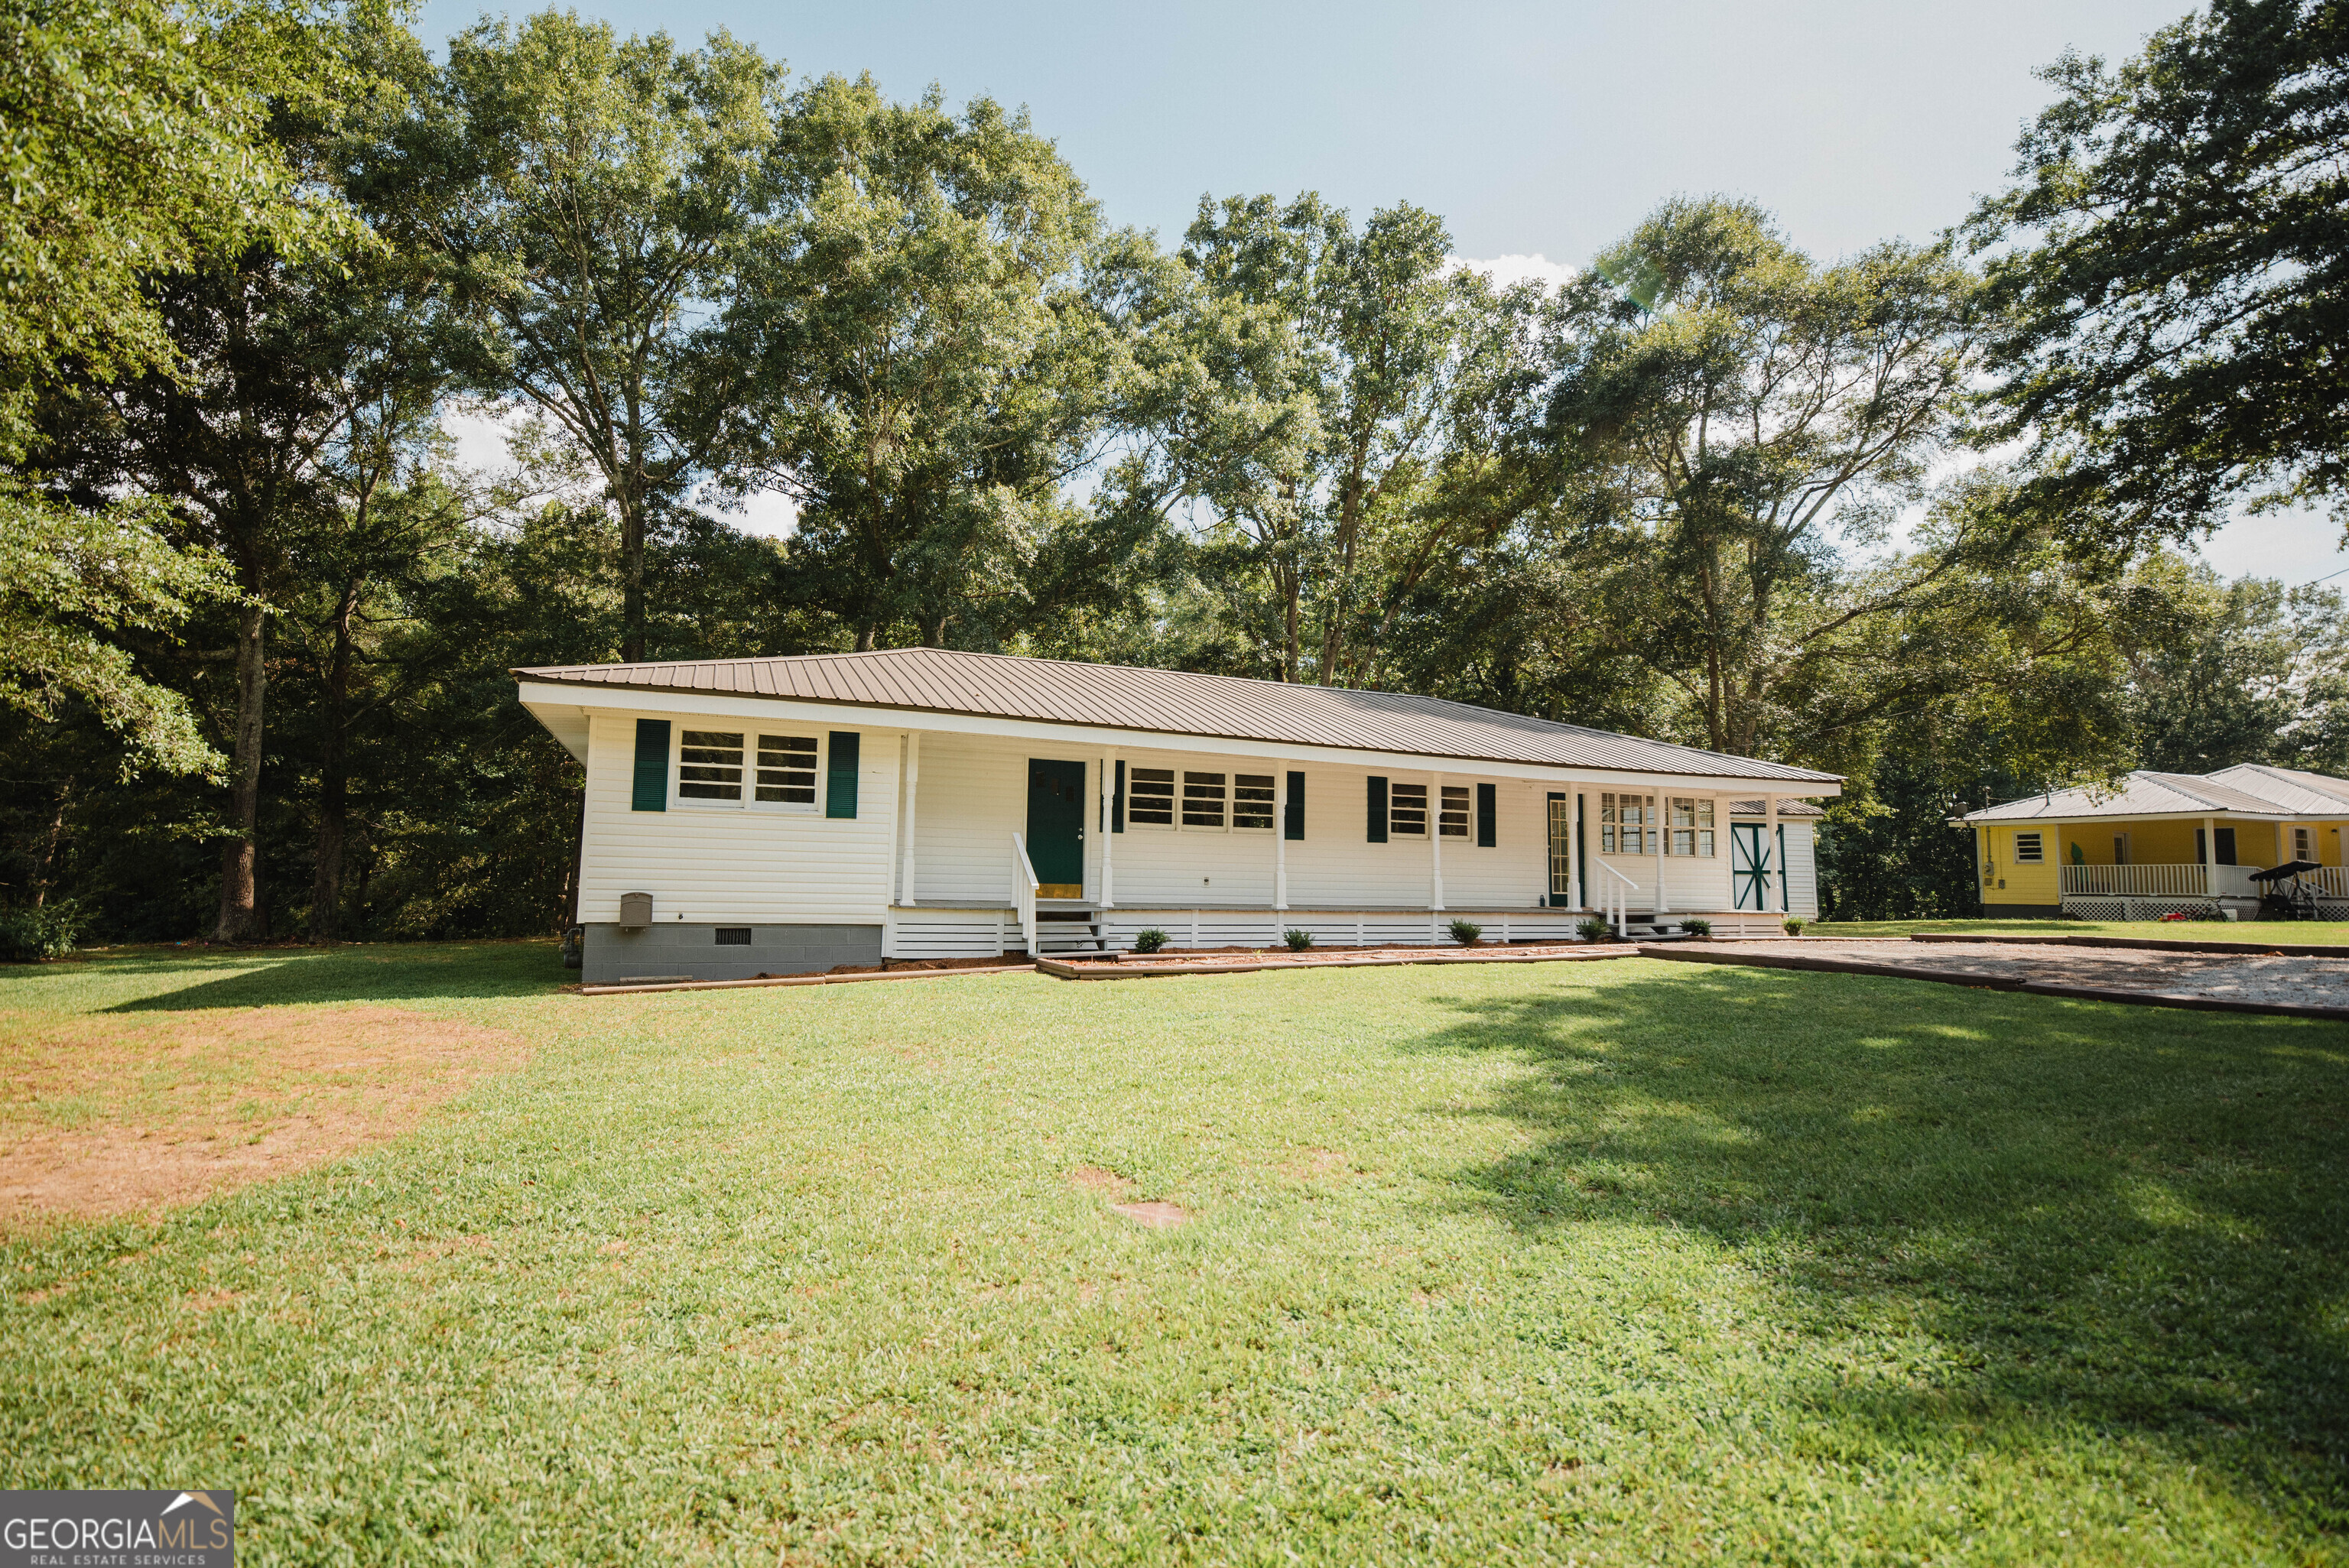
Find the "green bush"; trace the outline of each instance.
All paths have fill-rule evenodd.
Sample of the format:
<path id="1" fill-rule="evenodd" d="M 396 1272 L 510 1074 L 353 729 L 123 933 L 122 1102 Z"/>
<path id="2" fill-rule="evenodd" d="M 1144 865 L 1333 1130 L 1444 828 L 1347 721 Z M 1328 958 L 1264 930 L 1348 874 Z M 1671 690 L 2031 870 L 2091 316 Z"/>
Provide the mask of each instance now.
<path id="1" fill-rule="evenodd" d="M 1605 940 L 1612 934 L 1613 928 L 1607 920 L 1595 916 L 1589 916 L 1578 922 L 1576 927 L 1577 933 L 1587 941 L 1595 942 Z"/>
<path id="2" fill-rule="evenodd" d="M 1139 932 L 1134 938 L 1133 951 L 1142 954 L 1154 954 L 1159 952 L 1168 941 L 1168 934 L 1162 929 L 1152 927 Z"/>
<path id="3" fill-rule="evenodd" d="M 1284 932 L 1283 939 L 1289 951 L 1302 953 L 1311 948 L 1314 939 L 1311 932 L 1299 928 L 1290 928 Z"/>
<path id="4" fill-rule="evenodd" d="M 1685 932 L 1693 936 L 1704 937 L 1712 935 L 1712 926 L 1710 921 L 1701 916 L 1692 916 L 1685 919 L 1681 923 Z"/>
<path id="5" fill-rule="evenodd" d="M 42 962 L 68 954 L 90 917 L 68 900 L 39 906 L 19 906 L 0 912 L 0 959 L 15 962 Z"/>
<path id="6" fill-rule="evenodd" d="M 1783 920 L 1782 924 L 1786 934 L 1791 936 L 1799 936 L 1807 923 L 1803 917 L 1788 916 Z"/>
<path id="7" fill-rule="evenodd" d="M 1455 943 L 1465 947 L 1478 944 L 1484 928 L 1476 923 L 1463 919 L 1454 919 L 1449 923 L 1448 930 Z"/>

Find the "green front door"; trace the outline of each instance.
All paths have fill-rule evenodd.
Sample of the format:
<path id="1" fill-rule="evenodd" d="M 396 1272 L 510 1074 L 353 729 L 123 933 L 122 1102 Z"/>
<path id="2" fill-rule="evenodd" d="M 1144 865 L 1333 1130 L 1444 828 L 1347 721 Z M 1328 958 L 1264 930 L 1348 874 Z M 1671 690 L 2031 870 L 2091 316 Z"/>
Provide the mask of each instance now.
<path id="1" fill-rule="evenodd" d="M 1086 769 L 1084 762 L 1030 759 L 1026 845 L 1042 898 L 1080 899 L 1084 896 L 1084 800 Z"/>

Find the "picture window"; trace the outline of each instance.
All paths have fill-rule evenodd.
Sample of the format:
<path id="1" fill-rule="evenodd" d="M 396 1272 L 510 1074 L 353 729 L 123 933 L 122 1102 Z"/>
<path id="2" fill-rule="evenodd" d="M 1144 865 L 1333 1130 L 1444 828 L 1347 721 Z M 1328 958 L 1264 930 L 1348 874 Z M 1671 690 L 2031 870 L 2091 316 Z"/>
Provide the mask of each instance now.
<path id="1" fill-rule="evenodd" d="M 741 800 L 744 750 L 742 733 L 688 730 L 682 731 L 678 792 L 684 799 L 738 801 Z"/>
<path id="2" fill-rule="evenodd" d="M 1424 784 L 1409 784 L 1397 782 L 1390 786 L 1389 830 L 1393 835 L 1424 836 L 1428 830 L 1428 789 Z"/>

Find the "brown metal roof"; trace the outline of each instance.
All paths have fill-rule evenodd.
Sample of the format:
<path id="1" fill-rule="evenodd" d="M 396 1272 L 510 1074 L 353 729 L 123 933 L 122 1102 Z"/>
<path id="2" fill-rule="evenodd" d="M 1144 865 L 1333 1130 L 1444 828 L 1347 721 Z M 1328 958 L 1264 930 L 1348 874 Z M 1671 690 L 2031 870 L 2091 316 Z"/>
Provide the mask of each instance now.
<path id="1" fill-rule="evenodd" d="M 1387 751 L 1430 757 L 1833 786 L 1838 776 L 1417 696 L 1153 669 L 927 648 L 905 648 L 871 652 L 686 663 L 608 664 L 520 668 L 517 676 L 550 684 L 825 702 L 1118 728 L 1162 734 Z"/>

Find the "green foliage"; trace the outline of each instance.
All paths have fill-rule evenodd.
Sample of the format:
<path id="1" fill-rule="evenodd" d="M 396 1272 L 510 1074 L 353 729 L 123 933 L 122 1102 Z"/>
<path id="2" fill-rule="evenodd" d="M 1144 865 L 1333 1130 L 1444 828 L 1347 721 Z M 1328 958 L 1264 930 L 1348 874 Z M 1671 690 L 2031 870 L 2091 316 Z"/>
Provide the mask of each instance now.
<path id="1" fill-rule="evenodd" d="M 1159 952 L 1169 940 L 1167 933 L 1161 928 L 1150 927 L 1136 933 L 1133 945 L 1133 951 L 1142 954 L 1154 954 Z"/>
<path id="2" fill-rule="evenodd" d="M 1587 942 L 1599 942 L 1612 938 L 1615 930 L 1610 923 L 1596 916 L 1588 916 L 1582 919 L 1576 923 L 1576 932 Z"/>
<path id="3" fill-rule="evenodd" d="M 20 963 L 46 962 L 67 955 L 90 921 L 88 913 L 75 903 L 66 901 L 39 905 L 22 904 L 0 909 L 0 959 Z"/>
<path id="4" fill-rule="evenodd" d="M 1986 366 L 2001 377 L 1987 439 L 2030 438 L 2036 484 L 2051 511 L 2099 547 L 2124 552 L 2145 534 L 2178 536 L 2221 520 L 2230 499 L 2261 489 L 2271 498 L 2342 499 L 2349 474 L 2349 386 L 2329 356 L 2349 335 L 2349 171 L 2339 153 L 2349 141 L 2349 14 L 2332 0 L 2220 0 L 2151 36 L 2142 53 L 2118 67 L 2069 53 L 2042 75 L 2060 94 L 2022 137 L 2018 183 L 1981 205 L 1967 226 L 1975 247 L 1994 252 L 1985 266 L 1993 330 Z"/>
<path id="5" fill-rule="evenodd" d="M 1711 921 L 1702 916 L 1691 916 L 1682 919 L 1680 923 L 1685 932 L 1692 935 L 1701 937 L 1710 936 L 1713 929 Z"/>
<path id="6" fill-rule="evenodd" d="M 1456 944 L 1464 946 L 1475 946 L 1480 942 L 1484 927 L 1477 923 L 1462 918 L 1455 918 L 1448 923 L 1447 931 Z"/>
<path id="7" fill-rule="evenodd" d="M 1800 936 L 1807 923 L 1804 917 L 1789 915 L 1781 922 L 1783 928 L 1789 936 Z"/>
<path id="8" fill-rule="evenodd" d="M 1283 939 L 1289 951 L 1301 953 L 1309 950 L 1314 945 L 1314 936 L 1310 931 L 1299 928 L 1289 928 L 1283 933 Z"/>

